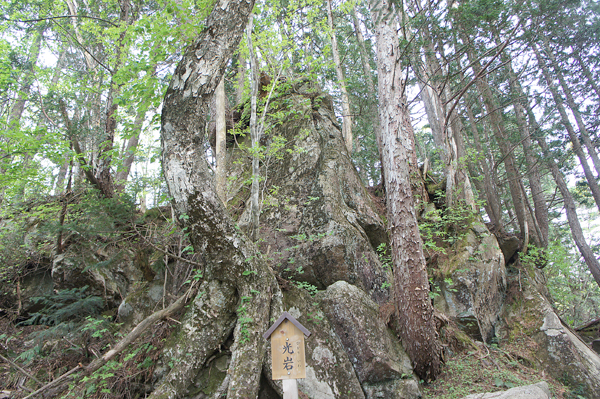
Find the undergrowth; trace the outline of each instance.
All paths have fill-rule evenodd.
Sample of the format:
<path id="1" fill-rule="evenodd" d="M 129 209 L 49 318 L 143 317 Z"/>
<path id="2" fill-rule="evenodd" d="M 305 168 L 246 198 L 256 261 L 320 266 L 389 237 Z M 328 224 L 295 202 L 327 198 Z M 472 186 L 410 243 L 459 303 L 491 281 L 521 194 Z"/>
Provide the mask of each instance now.
<path id="1" fill-rule="evenodd" d="M 500 391 L 519 386 L 534 384 L 541 381 L 547 381 L 554 398 L 572 399 L 571 389 L 537 369 L 534 365 L 524 360 L 519 354 L 520 349 L 515 346 L 499 346 L 495 344 L 487 345 L 480 342 L 471 341 L 465 337 L 459 337 L 459 340 L 453 339 L 451 344 L 446 346 L 446 360 L 439 377 L 428 385 L 422 386 L 423 397 L 441 399 L 459 399 L 471 394 Z M 460 348 L 455 344 L 460 340 Z"/>

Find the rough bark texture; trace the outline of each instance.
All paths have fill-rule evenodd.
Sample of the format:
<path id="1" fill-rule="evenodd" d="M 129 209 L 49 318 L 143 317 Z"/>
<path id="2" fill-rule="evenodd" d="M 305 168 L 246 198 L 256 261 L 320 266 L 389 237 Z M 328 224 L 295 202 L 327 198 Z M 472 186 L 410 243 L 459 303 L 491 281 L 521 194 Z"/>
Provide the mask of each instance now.
<path id="1" fill-rule="evenodd" d="M 425 379 L 435 378 L 440 370 L 440 347 L 433 317 L 433 310 L 429 296 L 429 285 L 421 239 L 419 234 L 410 182 L 409 170 L 414 149 L 411 140 L 411 127 L 403 117 L 408 111 L 406 104 L 398 101 L 402 96 L 405 85 L 400 67 L 400 53 L 393 5 L 385 0 L 380 1 L 372 0 L 369 5 L 376 26 L 380 113 L 382 153 L 387 200 L 388 225 L 389 229 L 395 280 L 395 299 L 401 326 L 401 335 L 404 346 L 413 362 L 416 374 Z"/>
<path id="2" fill-rule="evenodd" d="M 583 150 L 578 137 L 572 125 L 569 120 L 569 117 L 564 107 L 562 99 L 547 67 L 545 62 L 536 46 L 533 47 L 540 68 L 548 86 L 560 115 L 562 123 L 566 130 L 569 136 L 575 152 L 583 169 L 585 176 L 598 209 L 600 209 L 600 187 L 588 163 L 587 158 Z"/>
<path id="3" fill-rule="evenodd" d="M 260 258 L 254 246 L 226 214 L 223 204 L 215 192 L 213 179 L 202 148 L 205 141 L 204 130 L 210 99 L 221 79 L 225 66 L 239 42 L 253 6 L 253 0 L 236 2 L 220 1 L 216 3 L 200 35 L 186 51 L 175 72 L 166 94 L 163 107 L 161 136 L 163 152 L 163 168 L 177 213 L 183 216 L 191 238 L 198 252 L 205 252 L 212 264 L 207 268 L 207 279 L 214 279 L 235 288 L 239 301 L 237 311 L 238 320 L 234 332 L 233 358 L 229 366 L 230 379 L 227 394 L 227 398 L 248 398 L 257 397 L 266 343 L 261 335 L 268 327 L 271 296 L 277 288 L 274 276 Z"/>
<path id="4" fill-rule="evenodd" d="M 347 149 L 351 154 L 353 150 L 352 121 L 349 96 L 347 90 L 337 42 L 335 26 L 333 18 L 331 0 L 327 0 L 327 13 L 332 45 L 332 54 L 336 72 L 336 75 L 341 93 L 342 108 L 343 114 L 343 125 L 342 130 Z"/>
<path id="5" fill-rule="evenodd" d="M 216 95 L 216 142 L 215 146 L 216 154 L 216 186 L 217 192 L 222 201 L 226 204 L 227 200 L 226 193 L 226 187 L 227 181 L 225 161 L 226 163 L 226 127 L 225 92 L 224 79 L 222 79 L 217 88 Z"/>
<path id="6" fill-rule="evenodd" d="M 476 85 L 485 105 L 485 109 L 490 119 L 490 124 L 493 130 L 495 138 L 501 153 L 507 176 L 510 193 L 519 225 L 519 229 L 523 237 L 528 236 L 528 227 L 525 215 L 525 209 L 520 184 L 521 177 L 517 167 L 516 162 L 502 118 L 501 109 L 498 105 L 493 95 L 490 85 L 485 79 L 480 77 L 476 79 Z M 476 76 L 480 76 L 482 68 L 480 62 L 471 49 L 468 53 L 473 71 Z"/>

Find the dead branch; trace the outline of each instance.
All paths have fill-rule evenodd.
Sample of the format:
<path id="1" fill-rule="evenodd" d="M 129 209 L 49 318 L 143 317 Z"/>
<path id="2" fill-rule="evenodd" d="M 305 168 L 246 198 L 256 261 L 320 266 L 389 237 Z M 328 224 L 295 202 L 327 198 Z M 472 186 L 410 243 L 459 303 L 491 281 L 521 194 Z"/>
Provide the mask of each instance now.
<path id="1" fill-rule="evenodd" d="M 22 368 L 15 363 L 1 355 L 0 354 L 0 359 L 8 363 L 14 367 L 28 377 L 36 382 L 41 385 L 43 383 L 38 380 L 38 379 Z"/>
<path id="2" fill-rule="evenodd" d="M 28 399 L 33 397 L 39 394 L 62 381 L 66 379 L 67 377 L 83 368 L 80 364 L 74 368 L 70 370 L 56 379 L 45 385 L 36 391 L 32 393 L 23 399 Z"/>
<path id="3" fill-rule="evenodd" d="M 140 238 L 141 238 L 148 244 L 156 250 L 168 256 L 186 263 L 190 265 L 202 268 L 203 266 L 202 264 L 186 259 L 171 252 L 166 251 L 160 248 L 153 243 L 149 240 L 136 228 L 134 224 L 132 224 L 132 228 Z"/>
<path id="4" fill-rule="evenodd" d="M 185 306 L 188 301 L 193 295 L 196 290 L 196 284 L 193 284 L 188 291 L 167 308 L 156 312 L 146 318 L 141 322 L 128 334 L 111 349 L 101 357 L 96 359 L 84 368 L 81 364 L 66 373 L 42 387 L 23 399 L 32 398 L 53 386 L 57 385 L 59 382 L 64 383 L 69 376 L 77 371 L 83 369 L 85 374 L 89 375 L 96 371 L 124 350 L 132 343 L 150 326 L 162 319 L 168 318 Z"/>

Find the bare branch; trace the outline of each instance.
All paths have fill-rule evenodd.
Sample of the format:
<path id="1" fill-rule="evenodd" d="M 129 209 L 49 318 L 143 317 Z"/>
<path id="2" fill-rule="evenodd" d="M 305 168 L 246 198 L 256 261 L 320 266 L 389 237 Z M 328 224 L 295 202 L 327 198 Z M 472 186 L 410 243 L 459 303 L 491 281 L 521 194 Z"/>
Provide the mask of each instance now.
<path id="1" fill-rule="evenodd" d="M 25 20 L 13 20 L 6 18 L 0 18 L 1 19 L 8 22 L 28 23 L 37 22 L 66 18 L 85 18 L 104 22 L 118 28 L 118 25 L 110 21 L 103 19 L 95 17 L 82 15 L 61 15 L 63 16 L 58 16 L 42 18 L 33 19 Z"/>

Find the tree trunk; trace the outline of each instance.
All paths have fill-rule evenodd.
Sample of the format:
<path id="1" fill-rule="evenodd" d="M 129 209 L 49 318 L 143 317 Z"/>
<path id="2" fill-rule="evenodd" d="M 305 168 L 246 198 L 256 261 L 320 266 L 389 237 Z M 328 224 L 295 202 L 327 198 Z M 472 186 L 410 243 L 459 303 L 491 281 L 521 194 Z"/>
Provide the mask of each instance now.
<path id="1" fill-rule="evenodd" d="M 352 120 L 350 103 L 339 53 L 335 28 L 332 11 L 331 0 L 327 0 L 327 8 L 328 22 L 332 45 L 332 54 L 335 66 L 336 74 L 341 93 L 343 120 L 342 133 L 348 150 L 351 155 L 353 149 Z"/>
<path id="2" fill-rule="evenodd" d="M 225 87 L 224 83 L 225 79 L 222 79 L 217 87 L 215 96 L 216 104 L 216 142 L 215 146 L 216 170 L 216 189 L 217 193 L 225 205 L 227 204 L 227 185 L 225 161 L 226 161 L 226 114 Z"/>
<path id="3" fill-rule="evenodd" d="M 395 296 L 401 329 L 400 333 L 404 347 L 412 360 L 415 372 L 424 380 L 434 379 L 440 372 L 440 346 L 433 316 L 433 309 L 429 296 L 429 285 L 421 239 L 419 234 L 410 182 L 409 167 L 411 156 L 414 151 L 410 130 L 412 126 L 406 124 L 404 116 L 408 111 L 406 103 L 399 103 L 405 88 L 399 57 L 400 53 L 394 6 L 386 0 L 372 0 L 369 5 L 370 11 L 375 23 L 377 42 L 378 84 L 383 168 L 385 172 L 385 179 L 389 227 L 395 282 Z"/>
<path id="4" fill-rule="evenodd" d="M 133 162 L 135 159 L 135 154 L 142 132 L 143 124 L 149 107 L 141 104 L 136 113 L 133 125 L 133 131 L 131 136 L 128 140 L 124 150 L 121 155 L 121 164 L 115 178 L 115 191 L 119 193 L 123 191 L 129 176 Z M 153 75 L 156 71 L 156 64 L 149 73 Z"/>
<path id="5" fill-rule="evenodd" d="M 260 205 L 259 201 L 260 179 L 260 165 L 258 152 L 260 145 L 260 133 L 257 120 L 257 105 L 259 90 L 260 79 L 256 57 L 254 50 L 252 41 L 253 19 L 251 14 L 246 31 L 247 41 L 249 52 L 250 67 L 251 95 L 250 127 L 252 164 L 252 178 L 250 199 L 251 213 L 251 219 L 249 235 L 252 241 L 257 241 L 259 232 Z"/>
<path id="6" fill-rule="evenodd" d="M 114 100 L 119 94 L 120 89 L 115 80 L 115 76 L 122 63 L 121 56 L 125 48 L 125 37 L 127 30 L 123 27 L 116 44 L 115 57 L 115 64 L 112 69 L 111 74 L 111 79 L 106 107 L 106 116 L 105 121 L 104 136 L 99 148 L 96 176 L 100 186 L 100 190 L 105 197 L 110 198 L 114 196 L 115 190 L 115 184 L 111 170 L 112 162 L 113 158 L 111 154 L 114 147 L 115 134 L 117 125 L 116 114 L 118 109 L 118 105 Z M 120 15 L 119 20 L 123 26 L 129 25 L 130 21 L 130 13 L 131 5 L 129 0 L 120 0 Z"/>
<path id="7" fill-rule="evenodd" d="M 564 179 L 564 178 L 557 165 L 552 154 L 550 152 L 544 137 L 537 136 L 536 138 L 543 152 L 544 158 L 546 160 L 563 198 L 568 221 L 574 241 L 597 284 L 600 286 L 600 264 L 592 250 L 586 242 L 576 211 L 577 207 Z M 535 120 L 532 112 L 530 112 L 530 119 Z"/>
<path id="8" fill-rule="evenodd" d="M 533 145 L 531 137 L 532 132 L 531 128 L 527 126 L 526 115 L 526 107 L 529 107 L 527 98 L 515 72 L 512 67 L 510 56 L 506 56 L 504 60 L 506 63 L 510 81 L 510 86 L 513 96 L 513 104 L 517 123 L 521 137 L 521 141 L 526 162 L 528 180 L 535 209 L 532 215 L 535 225 L 539 231 L 538 235 L 539 240 L 538 245 L 544 248 L 548 245 L 549 224 L 547 203 L 544 198 L 541 180 L 541 176 L 538 165 L 538 161 L 533 154 Z M 527 198 L 524 192 L 524 198 Z"/>
<path id="9" fill-rule="evenodd" d="M 235 94 L 236 104 L 241 104 L 243 100 L 243 95 L 245 79 L 246 63 L 244 57 L 240 54 L 237 61 L 237 85 Z"/>
<path id="10" fill-rule="evenodd" d="M 573 96 L 571 90 L 568 86 L 564 78 L 564 76 L 558 63 L 548 43 L 548 39 L 544 36 L 544 51 L 550 60 L 553 66 L 554 73 L 560 84 L 566 99 L 567 104 L 574 117 L 579 130 L 579 133 L 596 170 L 596 175 L 600 174 L 600 159 L 593 144 L 591 143 L 590 135 Z"/>
<path id="11" fill-rule="evenodd" d="M 498 199 L 499 195 L 487 161 L 487 156 L 483 156 L 487 153 L 483 149 L 479 133 L 477 124 L 470 105 L 465 102 L 464 107 L 466 111 L 474 142 L 477 153 L 482 155 L 479 159 L 479 163 L 483 171 L 484 192 L 486 197 L 486 209 L 491 222 L 493 225 L 493 230 L 503 232 L 504 230 L 502 222 L 502 213 L 500 201 Z"/>
<path id="12" fill-rule="evenodd" d="M 585 77 L 587 82 L 593 89 L 597 97 L 597 101 L 600 101 L 600 88 L 595 80 L 592 75 L 591 72 L 586 63 L 581 57 L 579 51 L 575 51 L 570 55 L 575 58 L 581 69 L 582 73 Z"/>
<path id="13" fill-rule="evenodd" d="M 34 70 L 40 53 L 43 34 L 43 29 L 37 32 L 34 41 L 31 46 L 29 51 L 28 60 L 30 67 L 23 74 L 19 91 L 17 95 L 17 98 L 11 110 L 8 122 L 9 129 L 12 128 L 16 128 L 20 122 L 22 116 L 25 108 L 25 105 L 28 100 L 31 88 L 34 81 Z"/>
<path id="14" fill-rule="evenodd" d="M 532 44 L 532 47 L 536 55 L 538 62 L 540 68 L 555 102 L 557 110 L 561 116 L 562 123 L 569 135 L 575 153 L 579 159 L 580 163 L 598 209 L 600 210 L 600 188 L 594 175 L 587 161 L 587 158 L 581 146 L 579 139 L 570 122 L 561 98 L 548 69 L 541 55 L 536 46 Z"/>
<path id="15" fill-rule="evenodd" d="M 257 396 L 266 343 L 261 334 L 268 328 L 271 298 L 278 293 L 278 286 L 272 273 L 260 257 L 254 246 L 229 217 L 215 191 L 210 169 L 202 151 L 198 151 L 204 140 L 204 130 L 210 99 L 222 77 L 226 65 L 239 43 L 253 6 L 253 0 L 236 2 L 221 0 L 216 3 L 199 36 L 185 53 L 175 71 L 164 101 L 161 125 L 163 156 L 162 162 L 166 179 L 177 213 L 186 217 L 182 219 L 190 232 L 190 238 L 198 252 L 204 252 L 211 261 L 206 273 L 206 278 L 220 281 L 235 288 L 240 302 L 237 311 L 238 321 L 234 333 L 235 342 L 228 374 L 230 378 L 226 398 L 253 398 Z"/>
<path id="16" fill-rule="evenodd" d="M 501 112 L 490 87 L 486 80 L 481 76 L 481 71 L 482 67 L 478 58 L 475 57 L 472 48 L 466 51 L 475 76 L 479 76 L 475 83 L 482 98 L 488 115 L 490 119 L 490 124 L 494 132 L 494 135 L 502 156 L 503 161 L 506 170 L 509 188 L 522 238 L 526 237 L 529 233 L 525 213 L 525 208 L 522 196 L 520 185 L 521 176 L 517 168 L 507 132 L 506 132 Z"/>
<path id="17" fill-rule="evenodd" d="M 356 8 L 353 5 L 352 12 L 354 30 L 359 47 L 363 72 L 365 75 L 365 79 L 367 83 L 368 92 L 370 99 L 370 111 L 373 127 L 373 132 L 377 141 L 378 151 L 380 155 L 380 161 L 382 165 L 383 163 L 381 160 L 381 144 L 380 140 L 381 134 L 378 114 L 377 99 L 377 92 L 373 80 L 373 74 L 369 62 L 370 58 L 365 44 L 365 40 L 361 30 L 360 22 L 357 16 Z M 381 169 L 381 181 L 383 186 L 384 179 L 383 166 Z"/>

